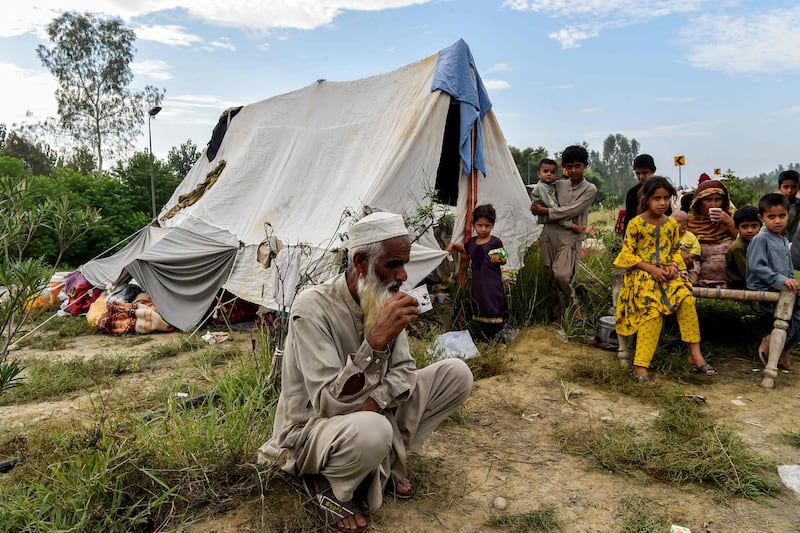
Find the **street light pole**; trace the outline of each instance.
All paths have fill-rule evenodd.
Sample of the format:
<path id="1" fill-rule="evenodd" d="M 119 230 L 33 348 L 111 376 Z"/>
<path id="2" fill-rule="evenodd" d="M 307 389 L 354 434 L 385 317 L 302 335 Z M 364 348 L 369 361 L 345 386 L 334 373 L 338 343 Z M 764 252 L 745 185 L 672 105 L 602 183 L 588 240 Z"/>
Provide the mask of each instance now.
<path id="1" fill-rule="evenodd" d="M 149 149 L 150 171 L 150 187 L 152 211 L 152 218 L 156 219 L 156 209 L 155 188 L 153 164 L 152 138 L 151 131 L 151 120 L 163 109 L 159 106 L 153 106 L 148 113 L 148 127 Z"/>

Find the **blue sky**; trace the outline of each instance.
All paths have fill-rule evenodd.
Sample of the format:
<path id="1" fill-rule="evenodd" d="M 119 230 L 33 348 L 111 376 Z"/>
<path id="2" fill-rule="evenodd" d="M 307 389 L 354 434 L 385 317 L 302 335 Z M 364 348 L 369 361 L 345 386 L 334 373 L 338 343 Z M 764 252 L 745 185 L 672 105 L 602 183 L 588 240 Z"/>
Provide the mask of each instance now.
<path id="1" fill-rule="evenodd" d="M 622 133 L 639 141 L 643 151 L 653 154 L 660 171 L 678 181 L 672 157 L 685 154 L 682 183 L 693 183 L 701 172 L 729 168 L 744 177 L 800 160 L 797 126 L 800 115 L 800 4 L 791 1 L 697 0 L 264 0 L 229 1 L 195 0 L 24 0 L 4 7 L 4 18 L 0 22 L 0 74 L 3 78 L 0 120 L 8 125 L 55 115 L 55 82 L 36 57 L 35 46 L 45 42 L 44 26 L 64 10 L 87 11 L 103 16 L 119 16 L 137 33 L 134 87 L 152 84 L 167 89 L 162 111 L 152 124 L 154 153 L 164 158 L 169 148 L 190 139 L 204 147 L 219 113 L 228 106 L 246 104 L 302 87 L 317 79 L 348 80 L 382 73 L 426 57 L 462 38 L 469 43 L 508 142 L 516 147 L 543 146 L 552 152 L 582 140 L 598 151 L 608 133 Z M 136 149 L 146 147 L 146 123 Z"/>

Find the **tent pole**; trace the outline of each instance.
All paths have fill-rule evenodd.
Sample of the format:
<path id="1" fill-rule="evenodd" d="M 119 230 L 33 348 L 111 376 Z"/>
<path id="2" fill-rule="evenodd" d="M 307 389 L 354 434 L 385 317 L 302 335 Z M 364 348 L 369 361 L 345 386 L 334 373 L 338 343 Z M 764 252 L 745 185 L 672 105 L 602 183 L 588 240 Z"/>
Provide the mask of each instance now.
<path id="1" fill-rule="evenodd" d="M 476 145 L 476 134 L 477 122 L 473 126 L 470 136 L 471 138 L 471 170 L 468 183 L 467 207 L 463 243 L 465 245 L 469 242 L 472 232 L 472 218 L 474 210 L 477 204 L 477 171 L 474 164 Z M 461 254 L 457 281 L 459 285 L 464 285 L 466 281 L 466 266 L 469 260 L 469 256 L 465 254 Z"/>

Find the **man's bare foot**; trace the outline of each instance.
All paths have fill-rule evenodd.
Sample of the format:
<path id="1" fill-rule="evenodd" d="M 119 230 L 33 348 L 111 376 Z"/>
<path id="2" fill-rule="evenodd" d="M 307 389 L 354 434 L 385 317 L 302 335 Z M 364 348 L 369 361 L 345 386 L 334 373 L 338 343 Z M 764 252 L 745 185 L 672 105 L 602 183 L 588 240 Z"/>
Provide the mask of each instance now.
<path id="1" fill-rule="evenodd" d="M 413 493 L 413 488 L 411 483 L 408 478 L 402 478 L 397 481 L 395 485 L 395 492 L 400 496 L 411 496 Z"/>
<path id="2" fill-rule="evenodd" d="M 344 518 L 339 522 L 337 522 L 335 527 L 340 530 L 347 531 L 357 531 L 362 530 L 366 527 L 367 523 L 366 517 L 361 513 L 357 513 L 353 516 Z"/>

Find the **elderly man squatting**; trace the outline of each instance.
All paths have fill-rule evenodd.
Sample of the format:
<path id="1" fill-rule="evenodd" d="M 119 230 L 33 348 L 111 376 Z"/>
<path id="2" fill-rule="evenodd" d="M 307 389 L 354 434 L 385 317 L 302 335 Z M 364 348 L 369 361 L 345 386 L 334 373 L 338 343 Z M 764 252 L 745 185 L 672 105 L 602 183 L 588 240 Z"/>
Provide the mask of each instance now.
<path id="1" fill-rule="evenodd" d="M 272 462 L 291 475 L 301 476 L 307 489 L 316 498 L 318 515 L 340 531 L 361 531 L 367 526 L 368 514 L 381 507 L 384 490 L 398 498 L 411 498 L 413 491 L 406 468 L 407 451 L 417 448 L 447 416 L 467 399 L 472 387 L 472 373 L 464 362 L 453 358 L 418 370 L 410 354 L 405 327 L 418 318 L 418 300 L 398 289 L 407 278 L 405 267 L 410 257 L 410 241 L 401 216 L 389 213 L 372 213 L 351 226 L 349 233 L 349 264 L 346 272 L 301 293 L 292 306 L 282 368 L 282 385 L 271 439 L 259 449 L 259 462 Z"/>

